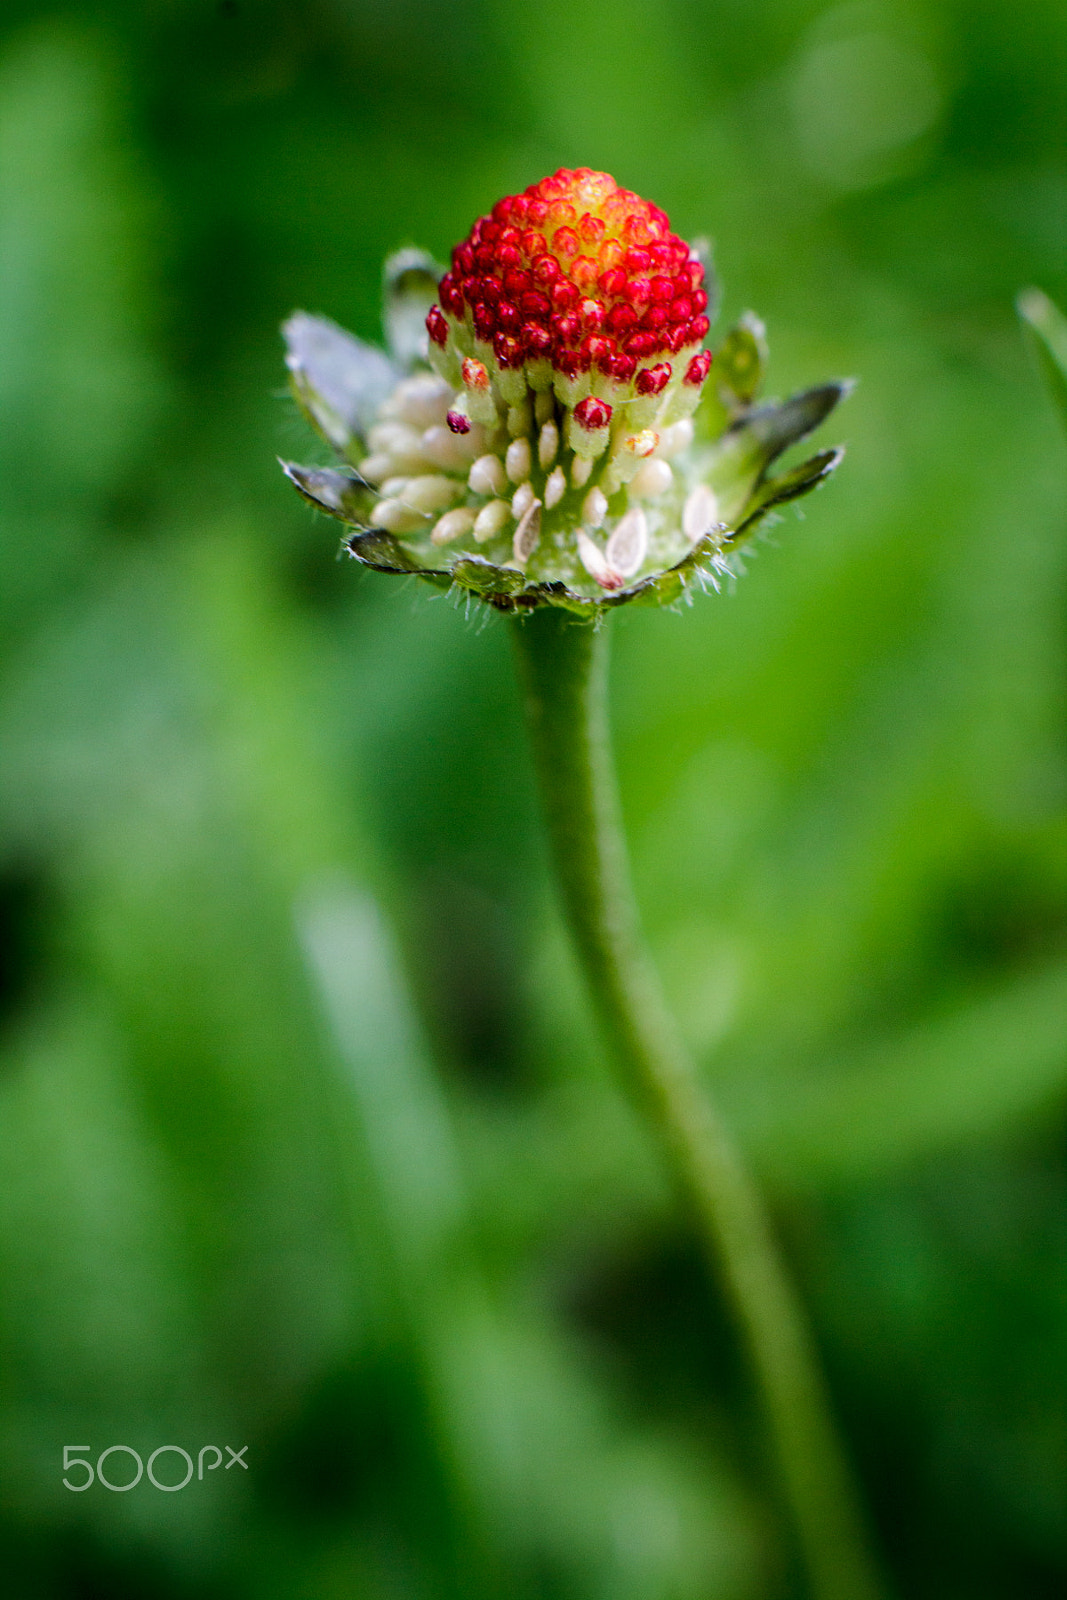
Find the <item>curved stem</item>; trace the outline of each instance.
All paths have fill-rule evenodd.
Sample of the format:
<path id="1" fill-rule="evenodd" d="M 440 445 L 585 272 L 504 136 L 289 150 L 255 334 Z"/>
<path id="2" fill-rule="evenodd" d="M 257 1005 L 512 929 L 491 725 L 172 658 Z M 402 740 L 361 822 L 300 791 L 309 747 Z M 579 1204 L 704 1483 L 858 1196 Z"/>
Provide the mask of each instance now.
<path id="1" fill-rule="evenodd" d="M 666 1007 L 640 932 L 619 813 L 608 731 L 606 634 L 548 606 L 513 625 L 528 720 L 563 905 L 597 1010 L 632 1097 L 653 1129 L 687 1201 L 747 1345 L 813 1595 L 818 1600 L 873 1600 L 882 1592 L 869 1555 L 863 1524 L 803 1314 L 784 1268 L 763 1205 L 734 1145 L 699 1082 Z"/>

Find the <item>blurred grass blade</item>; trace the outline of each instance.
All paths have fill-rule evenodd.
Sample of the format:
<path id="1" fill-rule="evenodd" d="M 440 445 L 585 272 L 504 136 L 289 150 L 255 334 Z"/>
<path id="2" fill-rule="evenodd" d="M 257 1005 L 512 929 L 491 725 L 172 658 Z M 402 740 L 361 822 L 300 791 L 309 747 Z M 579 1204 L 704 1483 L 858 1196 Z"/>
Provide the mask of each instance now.
<path id="1" fill-rule="evenodd" d="M 1067 1075 L 1063 1020 L 1067 1012 L 1067 962 L 1061 960 L 1035 973 L 1029 973 L 951 1016 L 921 1025 L 820 1081 L 778 1087 L 773 1104 L 738 1108 L 742 1134 L 759 1166 L 772 1181 L 787 1189 L 866 1181 L 877 1174 L 931 1154 L 981 1140 L 1030 1120 L 1065 1096 Z"/>
<path id="2" fill-rule="evenodd" d="M 1044 292 L 1036 288 L 1029 288 L 1020 292 L 1016 303 L 1018 312 L 1039 365 L 1049 386 L 1063 422 L 1067 427 L 1067 318 Z"/>
<path id="3" fill-rule="evenodd" d="M 454 1230 L 463 1210 L 458 1164 L 447 1112 L 425 1055 L 389 931 L 374 899 L 340 878 L 307 890 L 298 903 L 297 923 L 308 966 L 356 1098 L 376 1181 L 386 1202 L 395 1252 L 409 1272 L 432 1271 L 445 1237 Z"/>

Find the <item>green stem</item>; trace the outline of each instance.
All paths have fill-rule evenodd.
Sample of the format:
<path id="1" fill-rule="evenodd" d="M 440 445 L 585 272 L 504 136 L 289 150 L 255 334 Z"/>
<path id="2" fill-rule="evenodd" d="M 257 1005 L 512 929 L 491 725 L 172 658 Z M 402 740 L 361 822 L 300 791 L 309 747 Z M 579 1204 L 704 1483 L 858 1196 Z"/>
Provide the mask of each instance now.
<path id="1" fill-rule="evenodd" d="M 606 632 L 546 606 L 513 626 L 528 719 L 555 863 L 568 922 L 606 1033 L 625 1075 L 628 1089 L 658 1138 L 727 1294 L 750 1354 L 813 1595 L 818 1600 L 875 1600 L 882 1592 L 869 1555 L 863 1523 L 801 1307 L 789 1282 L 760 1197 L 697 1076 L 672 1022 L 640 933 L 620 819 L 608 731 Z"/>

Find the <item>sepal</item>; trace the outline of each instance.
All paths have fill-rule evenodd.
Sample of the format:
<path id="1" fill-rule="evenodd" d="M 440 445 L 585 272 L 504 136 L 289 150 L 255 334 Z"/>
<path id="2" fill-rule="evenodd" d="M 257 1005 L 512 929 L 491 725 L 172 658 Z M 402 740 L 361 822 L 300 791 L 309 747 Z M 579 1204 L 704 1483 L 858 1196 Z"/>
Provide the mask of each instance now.
<path id="1" fill-rule="evenodd" d="M 765 325 L 755 313 L 747 310 L 734 328 L 730 330 L 715 356 L 715 389 L 725 409 L 734 415 L 752 404 L 762 387 L 767 368 L 768 354 Z"/>
<path id="2" fill-rule="evenodd" d="M 519 568 L 497 564 L 475 555 L 462 555 L 449 570 L 428 568 L 414 562 L 399 540 L 383 530 L 371 529 L 354 531 L 342 547 L 364 566 L 383 573 L 416 575 L 439 588 L 456 588 L 505 613 L 522 613 L 549 603 L 590 621 L 605 609 L 633 602 L 659 606 L 675 604 L 694 586 L 717 585 L 720 576 L 729 571 L 723 556 L 723 535 L 716 529 L 697 542 L 684 558 L 667 570 L 652 574 L 622 589 L 594 598 L 577 592 L 561 581 L 530 582 Z"/>
<path id="3" fill-rule="evenodd" d="M 306 467 L 278 458 L 282 469 L 304 499 L 315 508 L 350 525 L 358 525 L 361 521 L 361 491 L 367 487 L 357 473 L 328 468 Z"/>
<path id="4" fill-rule="evenodd" d="M 410 246 L 396 252 L 386 259 L 383 270 L 383 321 L 387 344 L 393 360 L 406 371 L 426 362 L 428 354 L 427 314 L 437 298 L 439 282 L 445 270 L 429 253 Z"/>
<path id="5" fill-rule="evenodd" d="M 357 338 L 331 321 L 299 310 L 287 319 L 282 328 L 292 391 L 304 415 L 323 439 L 340 454 L 352 460 L 363 456 L 363 439 L 374 421 L 380 406 L 394 388 L 401 375 L 399 367 L 380 350 Z"/>
<path id="6" fill-rule="evenodd" d="M 747 310 L 715 351 L 710 380 L 705 386 L 694 421 L 698 437 L 710 440 L 719 437 L 727 426 L 738 419 L 754 402 L 763 384 L 769 357 L 764 324 L 753 312 Z"/>
<path id="7" fill-rule="evenodd" d="M 767 469 L 784 451 L 816 429 L 852 389 L 852 382 L 841 380 L 818 385 L 781 403 L 773 403 L 745 412 L 708 451 L 702 465 L 702 475 L 716 494 L 722 517 L 735 530 L 748 514 L 749 503 L 764 481 Z"/>
<path id="8" fill-rule="evenodd" d="M 844 449 L 840 447 L 821 452 L 787 472 L 773 478 L 765 478 L 758 486 L 746 505 L 740 521 L 727 543 L 731 549 L 750 535 L 759 521 L 775 507 L 801 497 L 818 487 L 834 472 L 844 457 Z"/>

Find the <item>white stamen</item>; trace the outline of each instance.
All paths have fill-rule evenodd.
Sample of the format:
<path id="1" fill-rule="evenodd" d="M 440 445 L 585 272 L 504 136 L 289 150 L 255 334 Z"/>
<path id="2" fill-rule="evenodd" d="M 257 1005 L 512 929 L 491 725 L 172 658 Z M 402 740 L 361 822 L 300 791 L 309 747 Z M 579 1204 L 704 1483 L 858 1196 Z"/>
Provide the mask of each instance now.
<path id="1" fill-rule="evenodd" d="M 644 462 L 630 484 L 630 495 L 639 498 L 653 498 L 662 494 L 670 488 L 673 482 L 673 474 L 668 462 L 656 459 L 652 459 Z"/>
<path id="2" fill-rule="evenodd" d="M 516 530 L 513 541 L 513 558 L 518 563 L 523 566 L 539 543 L 541 527 L 541 502 L 535 498 L 526 509 Z"/>
<path id="3" fill-rule="evenodd" d="M 462 494 L 462 486 L 455 478 L 429 475 L 410 479 L 402 498 L 405 504 L 415 510 L 428 513 L 442 510 L 453 503 Z"/>
<path id="4" fill-rule="evenodd" d="M 421 446 L 420 434 L 414 429 L 403 423 L 395 421 L 379 422 L 369 430 L 368 443 L 373 453 L 387 453 L 393 455 L 405 455 L 418 454 Z"/>
<path id="5" fill-rule="evenodd" d="M 455 434 L 445 425 L 436 425 L 426 430 L 422 437 L 422 453 L 428 461 L 447 470 L 467 470 L 471 461 L 484 452 L 485 444 L 485 431 L 475 423 L 467 434 Z"/>
<path id="6" fill-rule="evenodd" d="M 527 482 L 520 485 L 513 495 L 511 503 L 512 514 L 518 520 L 522 520 L 535 498 L 534 490 L 531 483 Z"/>
<path id="7" fill-rule="evenodd" d="M 685 502 L 682 518 L 683 533 L 692 544 L 713 529 L 719 519 L 719 511 L 717 499 L 713 491 L 705 485 L 699 485 L 691 491 Z"/>
<path id="8" fill-rule="evenodd" d="M 496 499 L 488 503 L 478 514 L 473 525 L 474 538 L 480 543 L 485 542 L 499 533 L 512 516 L 510 505 L 502 499 Z"/>
<path id="9" fill-rule="evenodd" d="M 478 458 L 471 467 L 468 479 L 469 488 L 476 493 L 486 495 L 499 495 L 504 492 L 506 485 L 504 466 L 498 455 L 487 454 Z"/>
<path id="10" fill-rule="evenodd" d="M 528 439 L 523 437 L 514 439 L 507 449 L 505 463 L 508 478 L 515 484 L 520 484 L 529 478 L 532 465 L 530 445 Z"/>
<path id="11" fill-rule="evenodd" d="M 590 459 L 583 457 L 576 457 L 572 465 L 571 474 L 572 485 L 576 488 L 582 488 L 587 482 L 591 474 L 594 462 Z"/>
<path id="12" fill-rule="evenodd" d="M 630 578 L 637 572 L 645 558 L 648 546 L 648 527 L 646 515 L 640 508 L 633 508 L 621 519 L 608 541 L 605 552 L 605 558 L 608 566 L 621 577 Z"/>
<path id="13" fill-rule="evenodd" d="M 449 542 L 468 532 L 473 525 L 475 518 L 474 511 L 466 507 L 460 507 L 446 513 L 438 520 L 431 534 L 432 541 L 439 545 Z"/>
<path id="14" fill-rule="evenodd" d="M 359 470 L 362 477 L 368 482 L 375 485 L 382 484 L 394 475 L 394 462 L 391 455 L 383 454 L 374 454 L 367 457 L 360 463 Z"/>
<path id="15" fill-rule="evenodd" d="M 684 418 L 661 432 L 657 454 L 660 459 L 667 460 L 689 448 L 694 439 L 694 425 L 690 418 Z"/>
<path id="16" fill-rule="evenodd" d="M 394 497 L 379 502 L 374 508 L 371 518 L 372 526 L 397 534 L 413 533 L 424 528 L 427 518 Z"/>
<path id="17" fill-rule="evenodd" d="M 543 426 L 540 433 L 538 445 L 538 457 L 541 468 L 546 471 L 555 459 L 559 446 L 559 434 L 558 429 L 553 421 L 547 421 Z"/>
<path id="18" fill-rule="evenodd" d="M 546 508 L 551 509 L 563 498 L 567 488 L 566 477 L 562 468 L 557 466 L 548 477 L 545 487 L 544 500 Z"/>
<path id="19" fill-rule="evenodd" d="M 599 487 L 593 487 L 585 497 L 582 507 L 582 516 L 584 521 L 594 528 L 600 527 L 606 515 L 608 506 L 607 498 Z"/>
<path id="20" fill-rule="evenodd" d="M 450 387 L 434 373 L 421 373 L 400 382 L 382 409 L 382 414 L 394 416 L 400 421 L 420 430 L 444 420 L 451 392 Z"/>

